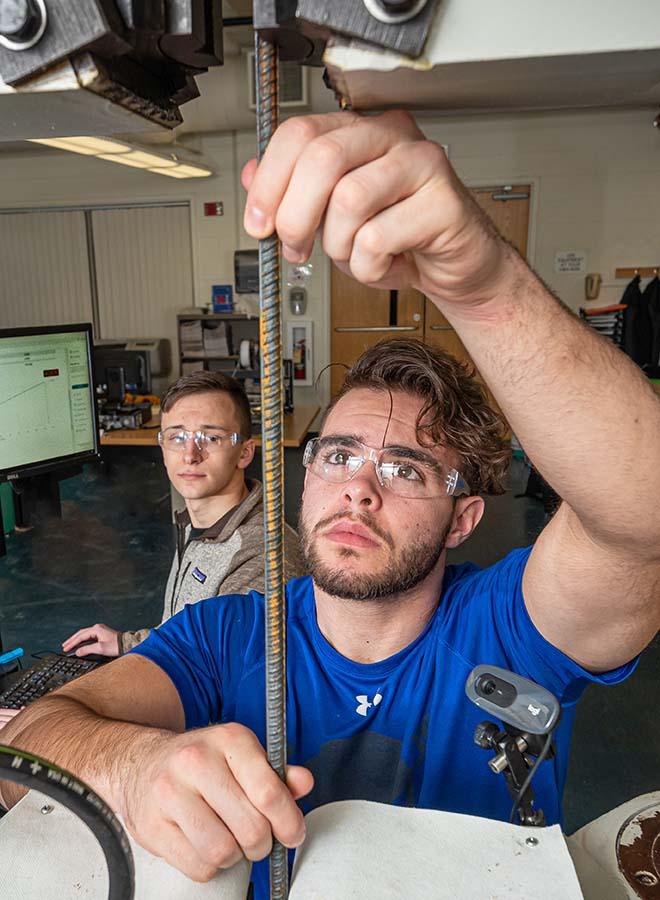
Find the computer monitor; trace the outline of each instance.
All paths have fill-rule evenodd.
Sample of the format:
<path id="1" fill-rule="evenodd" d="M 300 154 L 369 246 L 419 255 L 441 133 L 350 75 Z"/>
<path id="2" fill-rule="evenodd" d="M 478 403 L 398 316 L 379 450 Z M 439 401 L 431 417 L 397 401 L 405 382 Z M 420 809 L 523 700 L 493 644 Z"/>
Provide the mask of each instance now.
<path id="1" fill-rule="evenodd" d="M 4 481 L 43 473 L 71 463 L 82 463 L 98 456 L 98 429 L 91 366 L 92 333 L 90 323 L 58 326 L 0 330 L 0 480 Z"/>
<path id="2" fill-rule="evenodd" d="M 93 359 L 94 382 L 96 387 L 105 386 L 106 391 L 119 380 L 119 369 L 123 374 L 123 380 L 126 390 L 142 394 L 150 394 L 152 388 L 151 379 L 150 351 L 146 349 L 141 350 L 133 349 L 129 350 L 125 349 L 125 344 L 100 345 L 94 346 Z"/>

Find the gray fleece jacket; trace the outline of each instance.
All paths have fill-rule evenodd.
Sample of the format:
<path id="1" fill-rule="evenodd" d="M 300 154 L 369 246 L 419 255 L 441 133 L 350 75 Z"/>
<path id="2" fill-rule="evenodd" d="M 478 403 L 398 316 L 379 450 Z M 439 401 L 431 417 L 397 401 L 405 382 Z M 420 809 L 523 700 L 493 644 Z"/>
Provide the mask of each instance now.
<path id="1" fill-rule="evenodd" d="M 176 514 L 177 546 L 166 588 L 162 623 L 178 612 L 186 605 L 208 597 L 231 594 L 244 594 L 251 590 L 264 591 L 264 548 L 262 484 L 247 478 L 248 495 L 229 515 L 222 518 L 195 539 L 188 540 L 191 524 L 187 509 Z M 285 575 L 286 581 L 304 574 L 297 533 L 285 523 L 284 533 Z M 119 638 L 120 652 L 124 653 L 144 640 L 152 629 L 146 628 L 136 631 L 122 633 Z"/>

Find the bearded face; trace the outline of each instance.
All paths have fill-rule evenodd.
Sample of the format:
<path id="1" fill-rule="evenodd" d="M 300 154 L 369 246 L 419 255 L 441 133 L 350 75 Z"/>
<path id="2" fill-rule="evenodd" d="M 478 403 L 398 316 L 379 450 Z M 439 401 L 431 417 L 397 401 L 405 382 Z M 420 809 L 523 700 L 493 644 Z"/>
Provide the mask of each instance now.
<path id="1" fill-rule="evenodd" d="M 431 532 L 410 534 L 406 542 L 399 540 L 378 524 L 370 513 L 366 512 L 356 517 L 348 517 L 343 513 L 337 513 L 311 524 L 303 501 L 299 522 L 299 534 L 306 567 L 317 586 L 330 595 L 357 601 L 380 601 L 397 596 L 415 587 L 429 575 L 438 562 L 444 549 L 449 525 Z M 332 533 L 333 525 L 337 528 L 356 529 L 344 531 L 346 535 L 369 532 L 381 541 L 387 553 L 369 552 L 370 547 L 337 543 L 331 548 L 326 534 Z"/>

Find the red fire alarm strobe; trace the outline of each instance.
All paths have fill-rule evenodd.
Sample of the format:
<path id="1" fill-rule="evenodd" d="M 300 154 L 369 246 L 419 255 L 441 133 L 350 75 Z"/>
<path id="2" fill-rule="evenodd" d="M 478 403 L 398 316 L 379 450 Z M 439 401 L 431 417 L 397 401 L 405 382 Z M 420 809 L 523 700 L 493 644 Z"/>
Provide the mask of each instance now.
<path id="1" fill-rule="evenodd" d="M 204 216 L 222 216 L 224 211 L 223 208 L 223 202 L 219 201 L 214 201 L 210 202 L 204 202 Z"/>

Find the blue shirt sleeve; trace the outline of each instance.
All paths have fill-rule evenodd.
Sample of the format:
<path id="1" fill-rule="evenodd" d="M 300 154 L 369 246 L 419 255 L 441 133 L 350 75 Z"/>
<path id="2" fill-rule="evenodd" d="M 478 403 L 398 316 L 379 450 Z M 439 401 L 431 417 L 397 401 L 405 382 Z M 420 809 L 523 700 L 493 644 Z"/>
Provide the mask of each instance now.
<path id="1" fill-rule="evenodd" d="M 464 628 L 466 619 L 473 621 L 462 641 L 456 632 L 455 639 L 472 664 L 484 663 L 505 657 L 510 669 L 546 687 L 565 705 L 576 701 L 588 683 L 614 684 L 623 681 L 635 670 L 639 657 L 614 670 L 603 673 L 593 673 L 584 668 L 546 640 L 533 623 L 525 605 L 522 587 L 524 569 L 532 549 L 528 547 L 513 551 L 498 563 L 488 568 L 476 571 L 471 567 L 454 572 L 449 584 L 455 621 L 455 633 L 462 618 Z M 492 660 L 487 658 L 490 652 Z"/>
<path id="2" fill-rule="evenodd" d="M 251 594 L 243 596 L 235 595 L 211 598 L 187 605 L 183 610 L 153 631 L 148 638 L 130 651 L 153 661 L 170 677 L 178 692 L 184 709 L 186 729 L 196 728 L 223 721 L 223 695 L 231 696 L 231 692 L 242 676 L 248 649 L 251 645 L 255 621 L 256 597 Z"/>

